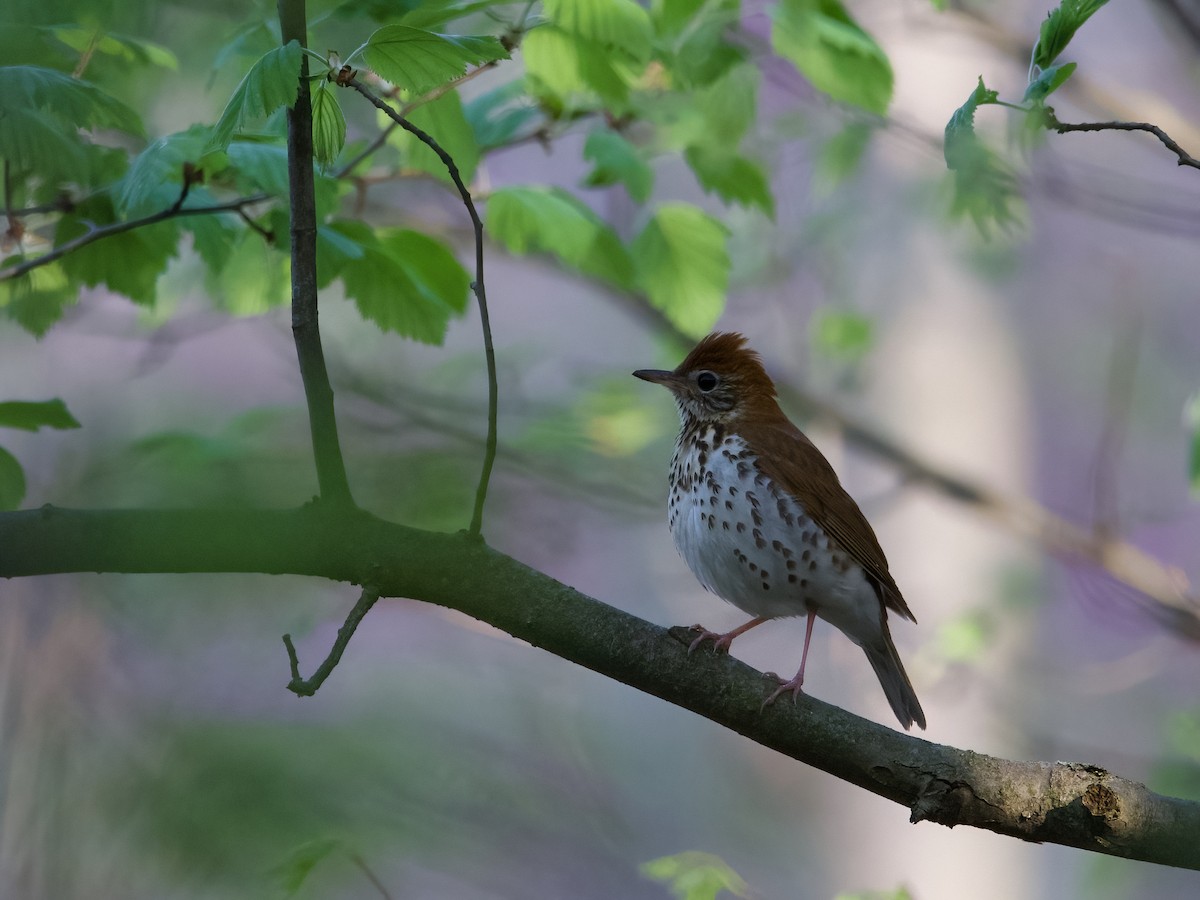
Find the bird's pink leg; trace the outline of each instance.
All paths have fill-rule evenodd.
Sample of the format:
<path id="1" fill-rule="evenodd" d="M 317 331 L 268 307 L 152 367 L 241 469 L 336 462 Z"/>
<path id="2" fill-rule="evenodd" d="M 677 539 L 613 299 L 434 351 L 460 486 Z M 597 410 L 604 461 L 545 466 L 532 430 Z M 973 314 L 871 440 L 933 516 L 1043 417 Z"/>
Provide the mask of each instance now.
<path id="1" fill-rule="evenodd" d="M 766 617 L 758 617 L 729 632 L 722 634 L 710 631 L 698 624 L 691 626 L 689 630 L 700 632 L 699 636 L 693 640 L 688 649 L 689 654 L 705 641 L 711 639 L 714 643 L 714 653 L 728 652 L 733 639 L 768 620 Z"/>
<path id="2" fill-rule="evenodd" d="M 802 691 L 807 655 L 815 620 L 815 612 L 810 610 L 807 616 L 806 632 L 800 668 L 794 678 L 786 682 L 782 682 L 778 688 L 765 700 L 763 706 L 771 705 L 780 695 L 790 691 L 793 697 L 793 703 Z"/>

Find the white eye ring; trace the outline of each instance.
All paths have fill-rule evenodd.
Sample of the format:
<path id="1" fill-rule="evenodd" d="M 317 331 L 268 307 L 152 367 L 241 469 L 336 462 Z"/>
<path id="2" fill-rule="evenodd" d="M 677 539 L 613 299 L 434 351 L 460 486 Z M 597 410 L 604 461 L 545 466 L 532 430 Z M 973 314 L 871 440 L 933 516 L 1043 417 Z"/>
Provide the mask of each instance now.
<path id="1" fill-rule="evenodd" d="M 719 383 L 719 378 L 713 373 L 709 371 L 702 371 L 697 376 L 696 382 L 701 392 L 708 393 L 715 389 Z"/>

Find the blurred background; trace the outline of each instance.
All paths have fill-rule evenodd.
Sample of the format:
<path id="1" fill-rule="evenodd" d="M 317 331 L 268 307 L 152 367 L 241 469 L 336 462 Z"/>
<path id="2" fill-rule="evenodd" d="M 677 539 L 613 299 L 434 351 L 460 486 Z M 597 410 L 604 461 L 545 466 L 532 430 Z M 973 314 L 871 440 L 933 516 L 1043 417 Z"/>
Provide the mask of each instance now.
<path id="1" fill-rule="evenodd" d="M 1006 145 L 1006 112 L 981 109 L 977 125 L 1017 172 L 1014 222 L 983 237 L 970 221 L 952 218 L 941 131 L 980 77 L 1019 99 L 1045 5 L 862 1 L 850 6 L 893 63 L 896 95 L 886 121 L 869 124 L 819 96 L 783 59 L 764 59 L 752 151 L 769 169 L 775 217 L 707 197 L 678 158 L 655 159 L 652 204 L 683 198 L 728 223 L 733 272 L 720 328 L 745 332 L 785 391 L 786 408 L 827 454 L 872 521 L 920 625 L 897 624 L 894 635 L 929 718 L 928 739 L 1007 758 L 1086 761 L 1173 795 L 1200 800 L 1200 660 L 1195 632 L 1114 576 L 956 498 L 865 446 L 848 422 L 868 429 L 925 465 L 1144 550 L 1181 580 L 1199 576 L 1200 510 L 1189 490 L 1190 419 L 1200 387 L 1200 177 L 1147 134 L 1052 135 L 1025 155 Z M 288 692 L 283 632 L 295 635 L 304 672 L 321 661 L 356 594 L 350 586 L 267 576 L 76 576 L 12 579 L 0 591 L 0 895 L 29 898 L 272 897 L 364 897 L 483 898 L 665 898 L 671 889 L 642 870 L 646 862 L 694 850 L 731 868 L 730 885 L 749 898 L 1120 898 L 1196 896 L 1196 874 L 931 824 L 908 825 L 906 810 L 454 613 L 405 600 L 381 600 L 320 693 L 302 701 Z M 0 374 L 7 398 L 64 398 L 82 430 L 2 435 L 29 478 L 25 506 L 300 505 L 316 492 L 287 308 L 230 312 L 186 252 L 163 275 L 153 310 L 92 290 L 42 339 L 0 323 Z M 516 258 L 491 244 L 486 277 L 500 372 L 500 454 L 483 530 L 490 544 L 592 596 L 657 623 L 734 627 L 742 614 L 701 590 L 675 552 L 665 522 L 666 474 L 677 421 L 668 393 L 628 377 L 635 367 L 673 367 L 688 347 L 648 308 L 537 256 Z M 440 348 L 383 335 L 333 289 L 322 295 L 321 319 L 352 487 L 362 506 L 393 520 L 446 531 L 466 527 L 482 449 L 486 391 L 477 314 L 455 320 Z M 1080 31 L 1067 54 L 1080 68 L 1054 104 L 1063 121 L 1152 120 L 1196 154 L 1200 25 L 1186 4 L 1147 0 L 1106 6 Z M 126 88 L 155 134 L 213 121 L 245 67 L 212 72 L 212 48 L 251 19 L 240 3 L 206 8 L 158 4 L 139 27 L 179 57 L 178 69 Z M 620 186 L 581 189 L 583 130 L 566 129 L 551 142 L 526 141 L 491 153 L 475 178 L 479 193 L 518 183 L 569 186 L 624 237 L 645 212 Z M 441 186 L 420 177 L 365 180 L 360 209 L 367 222 L 431 229 L 471 253 L 465 213 Z M 860 651 L 826 625 L 816 628 L 806 690 L 888 725 L 892 716 Z M 759 668 L 790 673 L 799 662 L 803 622 L 775 622 L 740 639 L 734 654 Z M 740 20 L 748 39 L 766 40 L 766 4 L 746 0 Z M 511 64 L 463 86 L 466 99 L 513 77 Z M 374 116 L 349 104 L 351 140 L 374 135 Z"/>

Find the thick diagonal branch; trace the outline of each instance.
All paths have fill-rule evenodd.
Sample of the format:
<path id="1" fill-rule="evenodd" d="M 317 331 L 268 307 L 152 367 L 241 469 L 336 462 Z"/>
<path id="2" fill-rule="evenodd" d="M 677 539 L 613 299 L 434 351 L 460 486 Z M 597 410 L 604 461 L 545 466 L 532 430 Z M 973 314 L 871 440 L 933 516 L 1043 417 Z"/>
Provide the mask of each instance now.
<path id="1" fill-rule="evenodd" d="M 912 820 L 972 826 L 1033 841 L 1057 843 L 1116 856 L 1200 870 L 1200 803 L 1165 797 L 1097 767 L 1071 763 L 1009 761 L 926 741 L 893 730 L 807 696 L 759 711 L 766 686 L 761 673 L 727 656 L 687 652 L 687 639 L 584 595 L 466 536 L 423 532 L 379 520 L 362 511 L 311 505 L 294 511 L 76 511 L 51 508 L 0 514 L 0 578 L 68 572 L 247 572 L 300 574 L 375 586 L 383 596 L 406 597 L 460 610 L 549 652 L 699 714 L 746 737 L 907 807 Z"/>

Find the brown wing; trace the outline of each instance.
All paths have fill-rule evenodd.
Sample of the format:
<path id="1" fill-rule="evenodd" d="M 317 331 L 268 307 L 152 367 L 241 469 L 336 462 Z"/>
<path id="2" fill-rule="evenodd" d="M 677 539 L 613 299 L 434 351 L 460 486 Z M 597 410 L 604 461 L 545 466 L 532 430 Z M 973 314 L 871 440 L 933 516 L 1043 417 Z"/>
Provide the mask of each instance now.
<path id="1" fill-rule="evenodd" d="M 889 571 L 886 557 L 870 524 L 855 501 L 842 487 L 833 467 L 814 444 L 797 428 L 780 413 L 780 420 L 761 425 L 742 423 L 738 428 L 758 457 L 758 466 L 766 476 L 784 487 L 804 508 L 808 513 L 866 572 L 870 580 L 877 585 L 883 603 L 903 618 L 916 621 Z"/>

